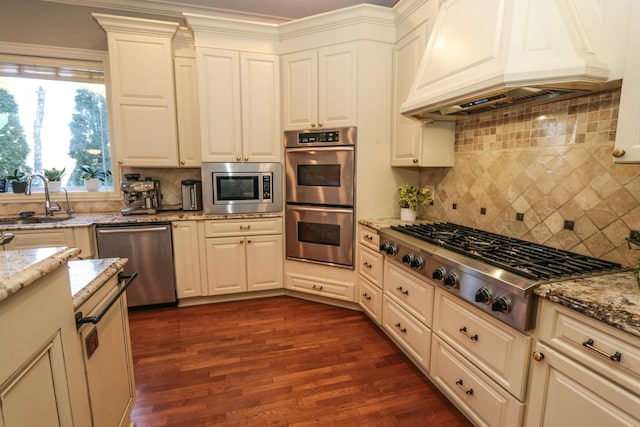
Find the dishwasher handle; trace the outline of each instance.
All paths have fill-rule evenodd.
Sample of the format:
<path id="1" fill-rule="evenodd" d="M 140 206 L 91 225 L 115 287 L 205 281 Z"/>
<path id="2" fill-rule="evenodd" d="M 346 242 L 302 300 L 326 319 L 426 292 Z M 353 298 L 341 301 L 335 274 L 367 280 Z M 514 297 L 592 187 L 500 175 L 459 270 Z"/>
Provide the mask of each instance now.
<path id="1" fill-rule="evenodd" d="M 120 273 L 118 275 L 118 280 L 121 281 L 126 279 L 125 283 L 122 287 L 109 301 L 102 309 L 97 315 L 89 317 L 83 317 L 81 312 L 75 313 L 76 324 L 76 328 L 80 328 L 82 324 L 89 323 L 97 324 L 103 317 L 111 307 L 120 297 L 127 289 L 136 277 L 138 273 L 134 272 L 133 274 L 127 275 Z"/>
<path id="2" fill-rule="evenodd" d="M 134 227 L 126 226 L 128 227 L 118 227 L 98 228 L 96 229 L 97 233 L 102 234 L 115 234 L 137 232 L 142 232 L 165 231 L 168 229 L 168 226 Z"/>

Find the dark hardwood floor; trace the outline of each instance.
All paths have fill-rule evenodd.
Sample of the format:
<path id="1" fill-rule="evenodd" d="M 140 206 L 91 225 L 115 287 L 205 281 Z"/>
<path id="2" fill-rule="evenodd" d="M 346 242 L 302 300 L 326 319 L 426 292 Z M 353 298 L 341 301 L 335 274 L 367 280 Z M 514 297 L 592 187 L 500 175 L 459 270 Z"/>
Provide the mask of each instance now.
<path id="1" fill-rule="evenodd" d="M 132 418 L 137 427 L 164 426 L 338 426 L 467 426 L 471 423 L 437 390 L 363 313 L 288 297 L 269 298 L 182 308 L 169 308 L 130 312 L 130 324 L 137 396 Z"/>

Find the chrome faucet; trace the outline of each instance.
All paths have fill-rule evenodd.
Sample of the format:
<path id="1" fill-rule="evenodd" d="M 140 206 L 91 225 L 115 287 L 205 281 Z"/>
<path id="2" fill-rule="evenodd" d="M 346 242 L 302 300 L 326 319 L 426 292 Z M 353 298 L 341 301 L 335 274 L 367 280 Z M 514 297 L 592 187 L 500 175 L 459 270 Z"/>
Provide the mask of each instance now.
<path id="1" fill-rule="evenodd" d="M 61 206 L 57 203 L 53 207 L 52 205 L 49 192 L 47 179 L 41 174 L 36 173 L 29 176 L 27 181 L 27 185 L 25 191 L 25 195 L 31 195 L 31 187 L 33 178 L 37 177 L 41 179 L 44 185 L 45 201 L 45 212 L 46 216 L 53 216 L 53 213 L 61 210 Z"/>
<path id="2" fill-rule="evenodd" d="M 74 213 L 74 210 L 71 208 L 68 196 L 68 193 L 65 187 L 60 187 L 57 191 L 58 194 L 61 190 L 64 191 L 65 195 L 67 209 L 66 212 L 68 216 L 71 216 L 72 213 Z"/>

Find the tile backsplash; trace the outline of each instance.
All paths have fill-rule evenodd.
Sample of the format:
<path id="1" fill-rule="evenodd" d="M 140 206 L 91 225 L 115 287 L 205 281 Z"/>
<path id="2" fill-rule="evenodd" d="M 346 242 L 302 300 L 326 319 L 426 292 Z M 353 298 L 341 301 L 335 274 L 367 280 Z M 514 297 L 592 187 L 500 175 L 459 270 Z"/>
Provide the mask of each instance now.
<path id="1" fill-rule="evenodd" d="M 421 208 L 420 216 L 439 221 L 448 221 L 634 266 L 640 256 L 640 251 L 630 250 L 625 239 L 631 230 L 640 230 L 640 164 L 613 164 L 611 154 L 615 139 L 620 91 L 615 90 L 542 105 L 501 110 L 461 121 L 456 124 L 455 147 L 455 164 L 453 168 L 425 168 L 420 173 L 420 185 L 434 185 L 434 205 Z M 573 230 L 566 229 L 572 222 Z"/>

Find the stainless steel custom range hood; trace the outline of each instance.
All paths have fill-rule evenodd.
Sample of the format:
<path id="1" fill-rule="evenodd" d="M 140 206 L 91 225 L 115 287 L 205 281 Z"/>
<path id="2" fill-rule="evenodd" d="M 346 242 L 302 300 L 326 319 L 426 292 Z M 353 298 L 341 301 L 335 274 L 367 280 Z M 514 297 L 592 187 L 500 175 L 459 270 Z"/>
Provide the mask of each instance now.
<path id="1" fill-rule="evenodd" d="M 604 41 L 607 33 L 604 2 L 564 0 L 449 0 L 442 2 L 408 98 L 401 106 L 402 114 L 421 120 L 453 120 L 499 108 L 523 103 L 548 102 L 620 86 L 621 80 L 612 81 L 607 63 Z"/>

